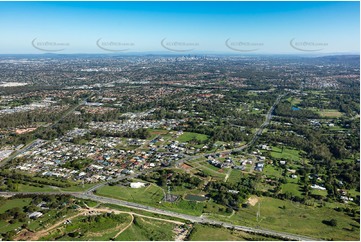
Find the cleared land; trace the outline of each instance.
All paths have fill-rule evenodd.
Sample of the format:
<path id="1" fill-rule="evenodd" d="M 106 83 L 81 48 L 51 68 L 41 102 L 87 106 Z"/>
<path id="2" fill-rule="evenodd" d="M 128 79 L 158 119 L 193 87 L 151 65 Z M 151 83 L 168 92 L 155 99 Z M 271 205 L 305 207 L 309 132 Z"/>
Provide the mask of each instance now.
<path id="1" fill-rule="evenodd" d="M 342 113 L 337 110 L 330 109 L 326 109 L 326 110 L 319 111 L 318 113 L 319 113 L 321 117 L 333 118 L 337 118 L 342 116 Z"/>
<path id="2" fill-rule="evenodd" d="M 152 204 L 156 202 L 162 201 L 164 194 L 161 188 L 158 187 L 152 184 L 147 187 L 139 188 L 133 188 L 122 186 L 104 186 L 97 190 L 98 195 L 110 197 L 117 198 L 129 201 L 148 204 Z"/>
<path id="3" fill-rule="evenodd" d="M 186 142 L 190 141 L 194 139 L 200 141 L 204 141 L 208 139 L 208 136 L 203 134 L 196 133 L 190 132 L 184 132 L 183 134 L 178 137 L 178 141 L 181 142 Z"/>
<path id="4" fill-rule="evenodd" d="M 220 216 L 211 216 L 220 219 L 227 220 L 230 222 L 242 224 L 248 226 L 259 226 L 262 228 L 270 229 L 297 234 L 309 236 L 326 240 L 360 240 L 360 227 L 359 220 L 351 217 L 342 212 L 338 212 L 331 208 L 323 207 L 306 206 L 295 202 L 266 197 L 263 197 L 258 200 L 261 202 L 260 209 L 260 217 L 257 223 L 256 215 L 258 211 L 258 206 L 249 206 L 246 208 L 241 208 L 235 215 L 228 219 Z M 337 226 L 333 227 L 326 224 L 322 221 L 328 221 L 335 218 L 337 221 Z"/>
<path id="5" fill-rule="evenodd" d="M 196 224 L 193 229 L 189 237 L 189 240 L 194 241 L 246 241 L 253 240 L 251 241 L 258 240 L 273 240 L 272 238 L 249 234 L 239 231 L 234 231 L 224 228 L 220 228 L 212 226 L 208 226 L 204 225 Z"/>
<path id="6" fill-rule="evenodd" d="M 284 159 L 296 161 L 300 161 L 300 151 L 298 150 L 292 149 L 285 147 L 284 148 L 282 152 L 282 148 L 277 147 L 273 146 L 272 148 L 271 155 L 274 158 L 280 159 Z"/>

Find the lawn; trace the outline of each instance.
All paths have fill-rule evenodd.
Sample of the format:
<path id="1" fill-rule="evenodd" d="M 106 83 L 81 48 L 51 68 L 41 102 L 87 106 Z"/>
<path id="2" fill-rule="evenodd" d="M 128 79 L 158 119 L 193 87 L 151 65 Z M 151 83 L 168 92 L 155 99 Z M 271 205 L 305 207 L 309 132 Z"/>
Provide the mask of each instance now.
<path id="1" fill-rule="evenodd" d="M 199 141 L 206 141 L 208 138 L 208 136 L 203 134 L 196 133 L 190 132 L 184 132 L 183 134 L 179 136 L 177 140 L 180 142 L 188 142 L 193 139 L 195 139 Z"/>
<path id="2" fill-rule="evenodd" d="M 292 149 L 285 147 L 283 151 L 283 153 L 281 148 L 273 146 L 272 148 L 271 155 L 274 158 L 279 159 L 283 159 L 296 161 L 300 161 L 300 151 L 298 150 Z"/>
<path id="3" fill-rule="evenodd" d="M 315 238 L 327 240 L 355 240 L 359 241 L 360 237 L 359 230 L 360 226 L 359 223 L 349 216 L 326 207 L 310 207 L 294 202 L 287 200 L 283 200 L 266 197 L 261 198 L 260 213 L 260 219 L 258 223 L 256 217 L 258 209 L 258 205 L 240 209 L 236 214 L 229 219 L 219 216 L 212 216 L 219 219 L 247 226 L 259 226 L 263 228 L 309 236 Z M 337 226 L 333 227 L 325 224 L 321 221 L 326 220 L 328 221 L 333 218 L 337 220 Z"/>

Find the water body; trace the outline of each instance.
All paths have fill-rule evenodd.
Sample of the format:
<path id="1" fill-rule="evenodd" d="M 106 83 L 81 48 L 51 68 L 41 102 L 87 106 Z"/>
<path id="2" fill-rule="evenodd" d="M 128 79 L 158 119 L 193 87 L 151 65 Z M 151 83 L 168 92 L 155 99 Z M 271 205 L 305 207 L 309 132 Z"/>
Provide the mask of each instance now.
<path id="1" fill-rule="evenodd" d="M 294 106 L 291 108 L 294 112 L 295 111 L 300 110 L 302 108 Z"/>

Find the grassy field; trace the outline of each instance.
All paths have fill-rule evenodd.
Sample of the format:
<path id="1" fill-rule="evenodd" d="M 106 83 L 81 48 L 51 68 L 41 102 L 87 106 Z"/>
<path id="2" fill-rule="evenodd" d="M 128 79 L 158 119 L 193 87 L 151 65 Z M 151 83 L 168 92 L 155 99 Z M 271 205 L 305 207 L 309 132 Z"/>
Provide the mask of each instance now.
<path id="1" fill-rule="evenodd" d="M 174 240 L 174 235 L 175 235 L 172 231 L 174 227 L 174 224 L 150 219 L 147 219 L 135 216 L 135 218 L 131 226 L 117 237 L 114 239 L 117 241 L 162 241 L 167 240 L 169 241 Z"/>
<path id="2" fill-rule="evenodd" d="M 303 197 L 302 192 L 301 193 L 300 188 L 298 184 L 297 183 L 289 182 L 286 184 L 282 184 L 282 191 L 283 193 L 288 192 L 292 193 L 294 196 Z"/>
<path id="3" fill-rule="evenodd" d="M 316 195 L 320 195 L 326 197 L 327 196 L 327 192 L 328 191 L 324 190 L 311 189 L 310 193 Z"/>
<path id="4" fill-rule="evenodd" d="M 324 207 L 319 208 L 302 205 L 298 203 L 287 200 L 282 200 L 266 197 L 260 199 L 261 203 L 260 210 L 260 219 L 257 223 L 256 215 L 258 210 L 258 206 L 250 206 L 247 208 L 243 208 L 229 219 L 219 216 L 212 216 L 219 219 L 248 226 L 260 226 L 261 228 L 265 228 L 297 234 L 310 236 L 314 238 L 329 240 L 359 240 L 360 236 L 359 232 L 360 226 L 353 218 L 341 212 L 338 212 L 332 209 Z M 337 220 L 337 226 L 335 227 L 330 226 L 323 223 L 324 220 L 328 221 L 333 218 Z"/>
<path id="5" fill-rule="evenodd" d="M 148 186 L 141 188 L 133 188 L 121 186 L 104 186 L 97 190 L 98 195 L 110 197 L 117 198 L 129 201 L 142 203 L 149 204 L 153 204 L 158 202 L 162 200 L 164 196 L 162 189 L 152 184 Z"/>
<path id="6" fill-rule="evenodd" d="M 300 151 L 298 150 L 287 148 L 285 147 L 283 151 L 283 153 L 281 148 L 273 146 L 272 148 L 271 155 L 274 158 L 280 159 L 284 159 L 296 161 L 300 161 Z"/>
<path id="7" fill-rule="evenodd" d="M 119 214 L 117 215 L 113 215 L 113 217 L 108 217 L 100 215 L 92 216 L 81 216 L 73 219 L 71 224 L 66 225 L 62 225 L 48 235 L 40 239 L 42 240 L 66 240 L 75 241 L 79 240 L 83 241 L 94 240 L 98 240 L 107 241 L 114 237 L 120 230 L 125 228 L 131 221 L 131 216 L 127 214 Z"/>
<path id="8" fill-rule="evenodd" d="M 258 241 L 263 240 L 274 240 L 274 239 L 257 235 L 250 234 L 240 231 L 234 231 L 222 227 L 220 228 L 212 226 L 208 226 L 199 224 L 195 224 L 189 237 L 190 242 L 191 241 L 249 241 L 249 240 L 253 241 L 258 240 Z"/>
<path id="9" fill-rule="evenodd" d="M 187 164 L 191 166 L 202 171 L 205 175 L 210 176 L 211 176 L 216 179 L 223 180 L 226 174 L 226 171 L 220 171 L 220 168 L 218 168 L 204 161 L 194 160 L 193 161 L 189 161 L 185 164 Z"/>
<path id="10" fill-rule="evenodd" d="M 195 139 L 199 141 L 204 141 L 208 139 L 208 136 L 203 134 L 196 133 L 190 132 L 184 132 L 183 134 L 178 137 L 178 141 L 181 142 L 187 142 L 193 139 Z"/>
<path id="11" fill-rule="evenodd" d="M 330 109 L 326 109 L 322 111 L 318 111 L 318 113 L 319 113 L 321 117 L 330 118 L 337 118 L 342 116 L 342 113 L 337 110 Z"/>
<path id="12" fill-rule="evenodd" d="M 76 192 L 80 191 L 84 191 L 96 185 L 98 183 L 93 183 L 91 184 L 84 184 L 84 186 L 82 185 L 73 186 L 65 188 L 61 188 L 62 191 Z"/>
<path id="13" fill-rule="evenodd" d="M 59 213 L 68 215 L 73 214 L 75 210 L 54 209 L 52 210 L 46 210 L 45 214 L 39 219 L 34 220 L 27 217 L 23 222 L 18 221 L 14 223 L 10 223 L 5 221 L 0 221 L 0 234 L 13 230 L 18 228 L 24 224 L 26 224 L 29 229 L 34 231 L 45 227 L 50 224 L 53 224 L 58 218 Z M 0 202 L 0 214 L 5 212 L 7 210 L 17 207 L 22 209 L 27 206 L 31 204 L 32 198 L 16 198 L 14 199 L 8 199 Z"/>
<path id="14" fill-rule="evenodd" d="M 200 216 L 203 212 L 204 204 L 206 204 L 206 202 L 201 202 L 187 201 L 182 199 L 178 201 L 173 203 L 167 202 L 161 202 L 163 203 L 157 206 L 164 209 L 168 209 L 176 212 L 193 215 L 198 216 Z"/>
<path id="15" fill-rule="evenodd" d="M 232 170 L 229 177 L 228 178 L 227 182 L 234 183 L 236 183 L 240 181 L 240 178 L 244 176 L 241 170 L 237 170 L 233 169 Z"/>
<path id="16" fill-rule="evenodd" d="M 30 198 L 18 198 L 20 199 L 16 199 L 6 200 L 0 203 L 0 213 L 2 213 L 10 209 L 17 207 L 22 208 L 30 204 L 30 203 L 32 199 Z"/>
<path id="17" fill-rule="evenodd" d="M 281 168 L 274 166 L 275 165 L 266 164 L 263 170 L 263 174 L 270 178 L 278 178 L 282 177 L 282 172 Z"/>
<path id="18" fill-rule="evenodd" d="M 168 134 L 169 131 L 161 129 L 148 129 L 151 136 L 149 139 L 153 139 L 157 137 L 159 135 L 163 136 L 167 134 Z"/>
<path id="19" fill-rule="evenodd" d="M 22 192 L 49 192 L 66 191 L 73 192 L 84 191 L 96 185 L 96 183 L 92 183 L 94 184 L 84 184 L 84 187 L 83 185 L 71 186 L 66 188 L 62 188 L 53 186 L 44 185 L 43 187 L 35 186 L 31 184 L 25 184 L 27 185 L 21 184 L 17 184 L 17 191 Z"/>
<path id="20" fill-rule="evenodd" d="M 17 184 L 17 191 L 22 192 L 52 192 L 57 191 L 57 190 L 50 186 L 45 185 L 42 187 L 35 186 L 27 184 L 28 185 L 21 184 Z"/>
<path id="21" fill-rule="evenodd" d="M 153 213 L 146 211 L 135 209 L 130 208 L 112 204 L 101 204 L 97 207 L 100 208 L 108 208 L 122 211 L 129 212 L 133 212 L 139 214 L 157 218 L 167 219 L 170 220 L 174 220 L 180 222 L 186 222 L 186 220 L 181 219 L 167 216 L 165 215 L 154 213 Z"/>
<path id="22" fill-rule="evenodd" d="M 204 205 L 204 202 L 184 201 L 186 200 L 181 199 L 174 203 L 166 202 L 162 201 L 164 196 L 163 191 L 158 187 L 154 185 L 150 185 L 150 187 L 141 188 L 135 189 L 127 187 L 117 186 L 105 186 L 97 190 L 97 194 L 103 196 L 134 202 L 140 203 L 160 208 L 168 209 L 174 211 L 187 214 L 196 215 L 198 216 L 202 214 Z"/>
<path id="23" fill-rule="evenodd" d="M 300 104 L 302 100 L 300 98 L 290 97 L 286 100 L 288 101 L 292 104 L 290 105 L 294 105 L 292 106 Z"/>
<path id="24" fill-rule="evenodd" d="M 30 198 L 20 198 L 22 199 L 17 199 L 5 200 L 0 202 L 0 214 L 1 214 L 10 209 L 17 207 L 22 208 L 30 204 L 31 200 Z M 0 221 L 0 234 L 3 233 L 13 230 L 21 226 L 24 223 L 18 222 L 11 224 L 5 221 L 1 220 Z"/>

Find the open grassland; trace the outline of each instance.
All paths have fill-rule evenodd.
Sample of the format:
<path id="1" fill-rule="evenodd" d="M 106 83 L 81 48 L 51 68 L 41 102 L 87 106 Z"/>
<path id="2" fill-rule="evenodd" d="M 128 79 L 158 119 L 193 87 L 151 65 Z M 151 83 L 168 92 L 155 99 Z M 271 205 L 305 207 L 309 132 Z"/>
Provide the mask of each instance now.
<path id="1" fill-rule="evenodd" d="M 173 232 L 174 224 L 165 222 L 152 220 L 139 217 L 135 216 L 134 220 L 129 228 L 128 228 L 118 236 L 114 239 L 117 241 L 169 241 L 174 240 L 175 235 Z"/>
<path id="2" fill-rule="evenodd" d="M 191 241 L 249 241 L 249 240 L 253 241 L 258 240 L 258 241 L 265 240 L 275 240 L 275 239 L 258 235 L 249 234 L 241 231 L 232 230 L 221 227 L 210 226 L 198 224 L 195 224 L 193 228 L 189 237 L 190 242 Z"/>
<path id="3" fill-rule="evenodd" d="M 289 182 L 286 184 L 282 184 L 282 192 L 284 193 L 288 192 L 292 194 L 294 196 L 303 197 L 303 195 L 300 189 L 300 186 L 295 182 Z"/>
<path id="4" fill-rule="evenodd" d="M 287 102 L 288 100 L 291 104 L 292 105 L 296 105 L 300 104 L 302 100 L 299 98 L 293 97 L 289 97 L 288 99 L 287 97 Z"/>
<path id="5" fill-rule="evenodd" d="M 270 178 L 281 178 L 282 176 L 282 172 L 281 168 L 273 165 L 267 164 L 266 164 L 263 170 L 263 174 Z"/>
<path id="6" fill-rule="evenodd" d="M 235 183 L 239 182 L 241 177 L 245 177 L 244 176 L 241 170 L 232 169 L 232 170 L 227 180 L 227 182 L 231 183 Z"/>
<path id="7" fill-rule="evenodd" d="M 318 112 L 319 113 L 321 117 L 330 118 L 337 118 L 342 116 L 342 113 L 337 110 L 330 109 L 326 109 Z"/>
<path id="8" fill-rule="evenodd" d="M 285 147 L 282 152 L 282 148 L 277 147 L 273 146 L 272 148 L 271 155 L 273 158 L 280 159 L 284 159 L 296 161 L 300 161 L 300 151 L 295 149 L 292 149 Z"/>
<path id="9" fill-rule="evenodd" d="M 16 229 L 19 231 L 26 224 L 27 229 L 32 231 L 36 231 L 43 228 L 55 223 L 60 216 L 68 216 L 75 213 L 74 209 L 61 208 L 63 209 L 53 209 L 41 211 L 45 214 L 37 219 L 29 219 L 27 215 L 22 220 L 16 219 L 16 215 L 14 219 L 6 220 L 0 220 L 0 234 L 13 231 Z M 10 198 L 5 200 L 0 201 L 0 214 L 4 213 L 8 210 L 16 208 L 20 208 L 20 211 L 23 211 L 25 207 L 30 206 L 32 199 L 30 198 Z"/>
<path id="10" fill-rule="evenodd" d="M 48 235 L 44 236 L 41 240 L 67 240 L 74 241 L 78 240 L 82 241 L 95 240 L 100 240 L 104 241 L 109 240 L 116 236 L 118 232 L 127 227 L 132 221 L 132 216 L 128 214 L 120 214 L 114 215 L 102 214 L 97 215 L 85 216 L 80 216 L 71 220 L 70 219 L 71 223 L 66 225 L 63 224 L 51 231 Z"/>
<path id="11" fill-rule="evenodd" d="M 32 199 L 30 198 L 19 198 L 17 199 L 11 199 L 5 200 L 0 202 L 0 213 L 2 213 L 10 209 L 15 208 L 24 208 L 24 207 L 29 205 Z"/>
<path id="12" fill-rule="evenodd" d="M 16 187 L 17 191 L 22 192 L 53 192 L 58 190 L 54 187 L 53 187 L 46 185 L 42 186 L 42 187 L 38 185 L 26 184 L 17 184 Z"/>
<path id="13" fill-rule="evenodd" d="M 128 201 L 141 203 L 148 204 L 153 204 L 162 201 L 164 194 L 161 188 L 152 184 L 148 186 L 141 188 L 133 188 L 122 186 L 103 186 L 95 192 L 99 195 L 109 197 L 116 198 Z"/>
<path id="14" fill-rule="evenodd" d="M 303 205 L 292 201 L 275 199 L 275 198 L 264 197 L 260 199 L 260 217 L 257 223 L 256 215 L 258 211 L 258 204 L 245 208 L 241 208 L 235 215 L 230 218 L 226 218 L 219 216 L 211 216 L 218 219 L 253 227 L 258 226 L 269 229 L 303 235 L 309 236 L 315 238 L 327 240 L 360 240 L 360 229 L 359 218 L 353 218 L 347 215 L 342 212 L 338 212 L 333 209 L 325 207 L 315 207 Z M 332 219 L 337 219 L 337 226 L 333 227 L 324 223 L 324 221 L 328 221 Z"/>
<path id="15" fill-rule="evenodd" d="M 204 205 L 204 202 L 200 202 L 188 201 L 181 199 L 175 202 L 166 202 L 162 201 L 164 196 L 162 189 L 154 185 L 149 185 L 152 187 L 148 187 L 135 189 L 127 187 L 117 186 L 105 186 L 97 190 L 97 195 L 105 196 L 128 201 L 140 203 L 160 208 L 167 209 L 177 212 L 198 216 L 202 214 Z"/>
<path id="16" fill-rule="evenodd" d="M 194 139 L 200 141 L 204 141 L 208 139 L 208 136 L 203 134 L 196 133 L 190 132 L 184 132 L 183 134 L 178 137 L 178 141 L 181 142 L 188 142 Z"/>
<path id="17" fill-rule="evenodd" d="M 84 191 L 96 185 L 96 183 L 80 185 L 76 185 L 64 188 L 60 187 L 45 185 L 34 184 L 28 183 L 30 184 L 16 184 L 16 191 L 21 192 L 57 192 L 61 191 L 74 192 L 79 192 Z"/>
<path id="18" fill-rule="evenodd" d="M 203 212 L 204 204 L 207 202 L 201 202 L 189 201 L 181 199 L 176 202 L 171 203 L 169 202 L 162 202 L 161 206 L 157 206 L 164 209 L 166 209 L 171 210 L 177 212 L 187 214 L 198 216 L 200 216 Z"/>

